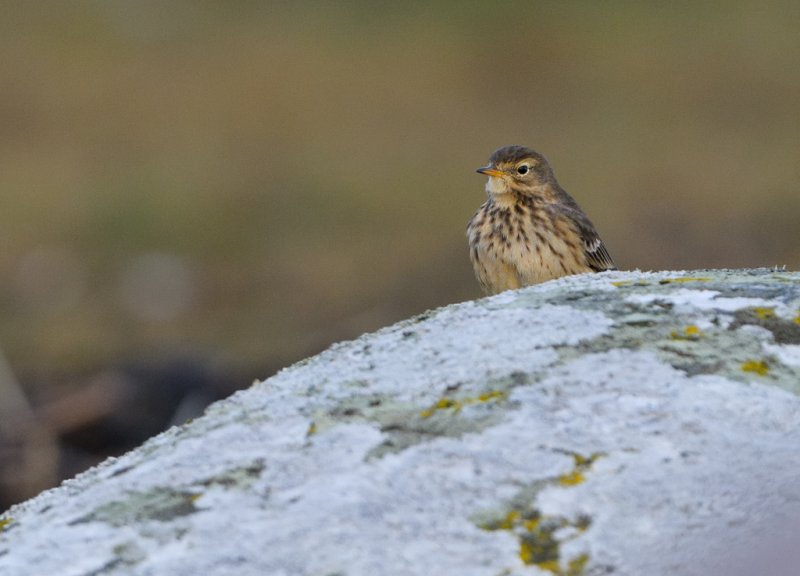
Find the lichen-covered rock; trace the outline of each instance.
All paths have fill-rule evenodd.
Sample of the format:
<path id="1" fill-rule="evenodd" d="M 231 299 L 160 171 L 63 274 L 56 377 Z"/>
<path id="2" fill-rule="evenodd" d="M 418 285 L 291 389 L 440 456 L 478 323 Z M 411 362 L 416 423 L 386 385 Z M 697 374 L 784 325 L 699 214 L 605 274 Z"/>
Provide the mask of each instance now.
<path id="1" fill-rule="evenodd" d="M 706 271 L 687 273 L 609 273 L 579 276 L 440 309 L 332 348 L 210 408 L 208 413 L 17 507 L 0 518 L 0 575 L 305 575 L 309 576 L 414 575 L 690 575 L 799 574 L 797 536 L 800 524 L 800 274 L 781 271 Z"/>

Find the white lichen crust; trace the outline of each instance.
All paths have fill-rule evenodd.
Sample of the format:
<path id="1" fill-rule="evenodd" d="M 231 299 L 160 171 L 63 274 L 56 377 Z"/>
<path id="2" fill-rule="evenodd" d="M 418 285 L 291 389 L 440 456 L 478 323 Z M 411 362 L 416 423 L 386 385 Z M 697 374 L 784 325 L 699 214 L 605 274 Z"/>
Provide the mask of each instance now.
<path id="1" fill-rule="evenodd" d="M 800 273 L 761 271 L 625 272 L 582 275 L 437 310 L 333 348 L 212 406 L 204 417 L 160 435 L 143 445 L 17 507 L 0 517 L 0 574 L 9 575 L 333 576 L 402 575 L 694 575 L 795 574 L 788 567 L 799 565 L 795 546 L 784 545 L 781 537 L 800 530 L 800 487 L 797 451 L 800 435 Z"/>

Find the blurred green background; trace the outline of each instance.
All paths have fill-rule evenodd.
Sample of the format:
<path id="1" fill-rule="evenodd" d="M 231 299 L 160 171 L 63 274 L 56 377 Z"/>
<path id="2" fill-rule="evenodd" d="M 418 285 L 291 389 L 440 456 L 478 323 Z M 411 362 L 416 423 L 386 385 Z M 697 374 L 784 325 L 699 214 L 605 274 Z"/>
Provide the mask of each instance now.
<path id="1" fill-rule="evenodd" d="M 464 225 L 484 197 L 484 179 L 474 172 L 497 147 L 511 143 L 532 146 L 548 156 L 562 184 L 591 216 L 621 269 L 800 266 L 797 218 L 800 211 L 800 2 L 450 2 L 237 2 L 89 0 L 81 2 L 4 2 L 0 7 L 0 189 L 3 198 L 0 214 L 0 343 L 7 359 L 5 452 L 0 448 L 0 468 L 18 471 L 0 482 L 0 504 L 12 502 L 137 441 L 105 446 L 102 424 L 113 406 L 136 414 L 130 390 L 108 401 L 121 374 L 136 386 L 170 387 L 186 365 L 196 369 L 210 401 L 342 339 L 350 338 L 430 308 L 480 296 L 467 256 Z M 19 462 L 29 463 L 34 454 L 50 454 L 45 473 L 22 482 Z M 172 412 L 153 428 L 129 426 L 150 433 L 180 418 Z"/>

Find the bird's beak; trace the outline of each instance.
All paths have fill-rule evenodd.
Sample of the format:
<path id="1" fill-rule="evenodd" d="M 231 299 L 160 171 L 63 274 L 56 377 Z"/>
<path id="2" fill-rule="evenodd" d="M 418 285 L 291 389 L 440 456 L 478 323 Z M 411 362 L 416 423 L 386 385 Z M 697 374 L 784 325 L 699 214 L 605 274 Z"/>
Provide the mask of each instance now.
<path id="1" fill-rule="evenodd" d="M 504 173 L 500 170 L 495 169 L 490 166 L 485 166 L 487 167 L 482 167 L 476 170 L 476 172 L 487 175 L 493 177 L 501 177 Z"/>

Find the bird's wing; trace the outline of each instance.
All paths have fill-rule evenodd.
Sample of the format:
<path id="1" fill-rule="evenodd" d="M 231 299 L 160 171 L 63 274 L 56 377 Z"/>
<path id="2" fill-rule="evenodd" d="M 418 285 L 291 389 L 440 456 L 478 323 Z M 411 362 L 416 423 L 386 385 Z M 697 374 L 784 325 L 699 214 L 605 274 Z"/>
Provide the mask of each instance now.
<path id="1" fill-rule="evenodd" d="M 580 209 L 576 210 L 570 207 L 565 207 L 565 210 L 572 219 L 583 242 L 584 249 L 588 264 L 593 270 L 598 272 L 606 270 L 616 270 L 616 267 L 606 247 L 592 223 L 588 218 Z"/>
<path id="2" fill-rule="evenodd" d="M 600 238 L 596 234 L 593 230 L 594 234 L 591 241 L 584 239 L 586 257 L 590 267 L 596 271 L 613 270 L 617 270 L 606 247 Z"/>

